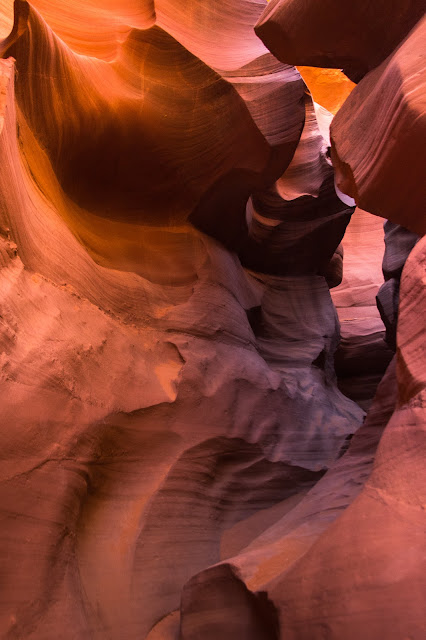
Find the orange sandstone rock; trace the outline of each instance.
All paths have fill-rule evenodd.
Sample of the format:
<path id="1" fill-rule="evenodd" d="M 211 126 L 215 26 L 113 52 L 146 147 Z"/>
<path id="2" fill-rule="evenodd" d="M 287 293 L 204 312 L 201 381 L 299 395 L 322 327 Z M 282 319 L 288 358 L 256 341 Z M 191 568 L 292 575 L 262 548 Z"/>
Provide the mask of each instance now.
<path id="1" fill-rule="evenodd" d="M 398 640 L 421 633 L 421 595 L 425 574 L 421 564 L 421 449 L 423 433 L 423 240 L 412 251 L 402 276 L 397 366 L 390 366 L 363 427 L 363 410 L 338 391 L 333 363 L 339 337 L 339 323 L 329 290 L 342 276 L 342 250 L 338 247 L 354 204 L 335 192 L 333 170 L 326 152 L 330 114 L 313 103 L 296 68 L 277 61 L 256 36 L 253 27 L 266 6 L 263 0 L 120 1 L 57 2 L 16 0 L 14 29 L 1 43 L 0 80 L 0 562 L 4 597 L 0 601 L 0 636 L 27 639 L 198 640 L 236 637 L 256 639 L 337 637 Z M 366 269 L 376 243 L 367 238 L 358 253 L 360 277 L 349 274 L 339 292 L 341 308 L 370 307 L 377 281 Z M 10 24 L 12 4 L 0 1 L 1 29 Z M 358 366 L 360 349 L 348 349 L 344 367 Z"/>
<path id="2" fill-rule="evenodd" d="M 423 209 L 426 199 L 426 188 L 424 179 L 426 126 L 426 106 L 425 93 L 426 71 L 426 57 L 423 44 L 426 36 L 426 18 L 422 19 L 396 51 L 377 68 L 366 76 L 352 93 L 332 123 L 331 132 L 333 148 L 332 155 L 336 170 L 336 181 L 340 189 L 353 197 L 361 208 L 399 224 L 420 235 L 426 233 L 426 216 Z"/>

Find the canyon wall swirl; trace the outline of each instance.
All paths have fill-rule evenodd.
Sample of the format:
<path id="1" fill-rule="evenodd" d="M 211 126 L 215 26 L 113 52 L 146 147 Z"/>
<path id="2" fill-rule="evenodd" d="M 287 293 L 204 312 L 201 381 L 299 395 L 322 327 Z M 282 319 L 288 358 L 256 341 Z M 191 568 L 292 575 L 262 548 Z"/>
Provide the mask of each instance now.
<path id="1" fill-rule="evenodd" d="M 329 140 L 330 113 L 314 102 L 295 64 L 325 64 L 324 57 L 287 59 L 255 24 L 266 24 L 294 4 L 262 0 L 0 1 L 0 634 L 7 639 L 214 640 L 241 637 L 247 640 L 422 637 L 422 594 L 425 591 L 421 532 L 423 523 L 425 245 L 422 237 L 411 252 L 397 250 L 401 279 L 396 351 L 394 358 L 383 340 L 384 328 L 372 303 L 380 283 L 366 266 L 382 250 L 381 230 L 358 208 L 344 239 L 356 203 L 419 234 L 425 232 L 421 213 L 420 148 L 413 164 L 404 163 L 411 138 L 420 136 L 424 117 L 420 113 L 423 76 L 411 73 L 423 22 L 396 48 L 414 24 L 420 3 L 408 3 L 377 52 L 369 28 L 352 55 L 359 57 L 355 75 L 376 67 L 353 91 L 333 122 Z M 390 125 L 379 156 L 362 136 L 363 116 L 373 126 Z M 365 241 L 345 276 L 343 247 L 365 233 Z M 339 390 L 374 367 L 374 384 L 362 379 L 352 401 Z M 397 86 L 400 109 L 377 107 Z M 338 40 L 329 66 L 343 66 Z M 401 190 L 392 170 L 398 165 L 406 182 Z M 298 16 L 308 26 L 305 1 Z"/>

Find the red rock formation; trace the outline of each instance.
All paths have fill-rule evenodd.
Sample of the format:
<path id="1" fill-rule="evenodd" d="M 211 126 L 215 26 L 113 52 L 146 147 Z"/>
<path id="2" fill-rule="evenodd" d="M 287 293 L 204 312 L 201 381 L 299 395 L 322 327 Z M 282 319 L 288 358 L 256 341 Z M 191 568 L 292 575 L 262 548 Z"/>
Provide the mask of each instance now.
<path id="1" fill-rule="evenodd" d="M 289 64 L 343 69 L 348 76 L 356 82 L 385 59 L 405 37 L 424 14 L 426 7 L 424 0 L 393 0 L 391 8 L 386 0 L 376 0 L 373 4 L 367 0 L 352 1 L 348 0 L 324 0 L 320 4 L 314 0 L 272 0 L 265 10 L 256 26 L 256 32 L 277 58 Z"/>
<path id="2" fill-rule="evenodd" d="M 233 537 L 240 540 L 240 548 L 237 554 L 223 557 L 222 563 L 194 577 L 184 588 L 181 608 L 183 640 L 192 640 L 204 632 L 208 638 L 218 637 L 231 638 L 236 624 L 246 632 L 246 623 L 254 618 L 257 625 L 262 614 L 270 624 L 263 624 L 263 632 L 268 640 L 289 636 L 296 638 L 320 638 L 325 628 L 330 637 L 359 637 L 359 627 L 350 628 L 356 617 L 343 617 L 344 628 L 336 626 L 335 618 L 322 613 L 322 604 L 335 582 L 334 574 L 316 553 L 316 548 L 323 541 L 327 544 L 330 532 L 337 527 L 349 505 L 359 499 L 368 478 L 378 443 L 395 406 L 395 367 L 393 363 L 382 382 L 368 418 L 354 437 L 347 452 L 305 496 L 300 495 L 298 501 L 287 501 L 271 510 L 257 514 L 257 520 L 270 525 L 257 531 L 249 519 L 232 530 Z M 317 561 L 321 563 L 322 578 L 327 584 L 314 602 L 310 602 L 310 592 L 317 587 L 319 576 L 314 580 L 305 577 Z M 345 547 L 348 537 L 333 537 L 333 543 L 349 561 L 353 554 Z M 227 602 L 237 600 L 235 593 L 239 594 L 239 617 L 236 621 L 227 610 Z M 353 574 L 343 569 L 337 573 L 345 583 L 346 590 L 352 586 Z M 251 537 L 242 533 L 246 528 L 254 530 Z M 315 618 L 310 612 L 316 603 L 318 611 Z M 208 635 L 211 624 L 215 634 Z M 294 618 L 300 624 L 291 626 Z M 219 615 L 213 615 L 213 611 L 220 611 Z"/>
<path id="3" fill-rule="evenodd" d="M 54 36 L 35 11 L 30 8 L 28 28 L 12 46 L 5 49 L 4 55 L 13 55 L 17 60 L 18 79 L 16 85 L 17 99 L 26 120 L 48 157 L 63 189 L 77 204 L 95 214 L 108 217 L 108 211 L 121 211 L 121 219 L 172 224 L 184 222 L 205 192 L 226 177 L 238 187 L 245 175 L 245 182 L 261 185 L 268 168 L 270 148 L 251 119 L 246 106 L 233 88 L 158 26 L 142 31 L 132 30 L 122 45 L 114 62 L 110 64 L 76 55 Z M 289 162 L 297 142 L 303 115 L 299 114 L 286 157 L 281 156 L 281 170 Z M 155 177 L 164 172 L 165 187 L 159 187 Z M 225 134 L 230 130 L 234 131 L 232 145 Z M 42 76 L 34 72 L 42 64 Z M 149 161 L 143 154 L 149 148 Z M 111 161 L 111 155 L 121 159 Z"/>
<path id="4" fill-rule="evenodd" d="M 181 635 L 184 640 L 192 640 L 200 636 L 230 638 L 238 632 L 247 633 L 247 637 L 307 639 L 323 637 L 353 639 L 364 637 L 369 639 L 409 637 L 419 639 L 423 637 L 425 621 L 423 597 L 425 591 L 424 504 L 425 381 L 424 376 L 425 349 L 423 325 L 418 316 L 425 313 L 425 243 L 423 238 L 409 256 L 402 278 L 397 361 L 392 363 L 380 385 L 373 405 L 364 425 L 354 437 L 348 451 L 297 505 L 282 506 L 284 517 L 276 507 L 274 524 L 252 539 L 244 537 L 239 553 L 193 578 L 183 589 Z M 233 611 L 239 613 L 238 628 L 227 607 L 231 601 Z M 250 630 L 260 626 L 263 632 L 250 636 Z"/>
<path id="5" fill-rule="evenodd" d="M 329 0 L 325 6 L 311 1 L 275 0 L 267 7 L 256 28 L 258 34 L 277 57 L 289 64 L 340 67 L 355 81 L 363 80 L 346 101 L 333 122 L 332 131 L 332 155 L 337 174 L 336 178 L 339 189 L 353 198 L 362 209 L 391 220 L 421 235 L 426 232 L 425 217 L 422 212 L 426 198 L 422 176 L 426 160 L 424 152 L 425 124 L 424 92 L 425 58 L 422 45 L 424 41 L 426 25 L 424 15 L 426 8 L 424 0 L 394 3 L 391 10 L 387 10 L 387 3 L 339 3 Z M 414 163 L 407 162 L 407 158 L 415 158 Z"/>
<path id="6" fill-rule="evenodd" d="M 361 208 L 401 225 L 420 235 L 426 233 L 426 217 L 423 210 L 426 194 L 423 172 L 426 160 L 424 140 L 426 135 L 425 89 L 426 61 L 423 44 L 426 36 L 426 18 L 423 18 L 397 50 L 377 68 L 367 75 L 352 93 L 333 121 L 331 133 L 334 151 L 333 158 L 337 174 L 336 178 L 339 188 L 353 197 Z"/>
<path id="7" fill-rule="evenodd" d="M 266 4 L 257 0 L 176 2 L 172 0 L 59 2 L 16 0 L 14 27 L 1 43 L 0 78 L 0 416 L 1 420 L 0 537 L 3 594 L 0 604 L 0 630 L 4 638 L 157 640 L 308 638 L 331 637 L 400 639 L 402 633 L 420 640 L 423 575 L 420 565 L 421 446 L 424 386 L 423 361 L 424 242 L 420 242 L 409 257 L 402 275 L 397 364 L 390 366 L 362 428 L 363 410 L 339 391 L 333 366 L 340 327 L 329 289 L 342 279 L 342 250 L 339 245 L 352 212 L 352 201 L 335 196 L 333 168 L 326 152 L 330 114 L 313 103 L 296 68 L 276 61 L 252 31 Z M 370 335 L 371 303 L 378 284 L 363 265 L 357 281 L 350 269 L 335 295 L 345 332 L 346 311 L 354 305 L 363 309 Z M 364 353 L 377 343 L 355 344 L 352 330 L 343 359 L 348 371 L 378 359 Z M 11 25 L 11 3 L 0 2 L 1 28 Z M 367 239 L 358 265 L 375 244 Z M 375 455 L 378 443 L 397 402 L 396 409 Z M 409 540 L 398 561 L 402 540 Z"/>
<path id="8" fill-rule="evenodd" d="M 425 620 L 423 598 L 426 589 L 424 543 L 424 498 L 425 387 L 424 370 L 425 354 L 424 335 L 412 312 L 415 299 L 418 313 L 425 313 L 425 285 L 423 276 L 425 267 L 425 244 L 423 240 L 409 257 L 402 281 L 397 369 L 399 397 L 396 409 L 381 440 L 372 474 L 360 495 L 331 529 L 294 570 L 271 586 L 271 596 L 280 612 L 282 627 L 289 638 L 317 638 L 325 627 L 330 637 L 360 638 L 378 638 L 423 637 Z M 413 337 L 412 326 L 420 328 Z"/>
<path id="9" fill-rule="evenodd" d="M 305 125 L 296 151 L 288 168 L 272 187 L 254 192 L 247 206 L 248 232 L 249 236 L 245 243 L 240 245 L 239 254 L 244 265 L 254 270 L 279 275 L 297 275 L 318 274 L 326 276 L 330 286 L 336 286 L 340 281 L 339 258 L 330 264 L 352 214 L 354 208 L 344 204 L 336 194 L 334 186 L 334 173 L 330 162 L 326 156 L 326 142 L 320 130 L 311 98 L 305 95 Z"/>
<path id="10" fill-rule="evenodd" d="M 393 355 L 391 348 L 385 342 L 385 329 L 376 304 L 376 295 L 383 283 L 382 264 L 384 250 L 383 237 L 383 221 L 363 211 L 356 209 L 343 240 L 344 260 L 344 273 L 342 283 L 332 291 L 332 297 L 337 309 L 341 326 L 341 340 L 335 358 L 336 371 L 339 379 L 339 387 L 344 394 L 358 402 L 365 411 L 370 407 L 378 384 Z"/>
<path id="11" fill-rule="evenodd" d="M 11 425 L 3 434 L 4 476 L 1 490 L 3 550 L 8 601 L 2 604 L 2 630 L 11 636 L 44 637 L 147 637 L 158 621 L 178 607 L 182 586 L 191 576 L 220 559 L 221 533 L 240 520 L 312 486 L 339 454 L 363 416 L 360 410 L 337 391 L 331 363 L 338 336 L 336 316 L 324 278 L 313 268 L 295 276 L 249 275 L 235 256 L 189 224 L 188 217 L 207 227 L 221 202 L 225 209 L 224 242 L 242 241 L 234 231 L 241 227 L 247 238 L 245 207 L 248 194 L 275 181 L 289 164 L 298 143 L 304 119 L 303 84 L 298 73 L 264 53 L 237 70 L 215 71 L 159 26 L 129 33 L 114 63 L 78 55 L 56 37 L 36 11 L 30 7 L 27 27 L 3 44 L 4 54 L 16 56 L 16 102 L 14 92 L 14 62 L 2 60 L 3 106 L 0 185 L 3 269 L 1 273 L 3 362 L 2 423 Z M 263 308 L 262 339 L 255 337 L 245 310 Z M 25 19 L 26 3 L 18 3 L 19 14 Z M 324 161 L 313 153 L 312 166 Z M 174 73 L 161 74 L 172 63 Z"/>

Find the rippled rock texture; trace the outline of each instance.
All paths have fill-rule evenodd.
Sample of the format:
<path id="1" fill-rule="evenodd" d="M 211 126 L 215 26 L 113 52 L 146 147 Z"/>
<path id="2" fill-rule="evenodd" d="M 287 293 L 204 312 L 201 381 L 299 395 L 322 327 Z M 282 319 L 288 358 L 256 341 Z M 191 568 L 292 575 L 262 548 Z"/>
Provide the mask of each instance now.
<path id="1" fill-rule="evenodd" d="M 381 280 L 382 222 L 357 208 L 346 233 L 356 203 L 373 202 L 372 213 L 382 215 L 388 204 L 379 178 L 372 188 L 355 167 L 364 145 L 346 158 L 343 129 L 356 125 L 364 80 L 354 89 L 328 130 L 333 114 L 353 87 L 337 75 L 292 67 L 325 61 L 275 58 L 253 31 L 267 5 L 263 0 L 191 0 L 15 1 L 0 1 L 0 268 L 0 453 L 1 573 L 0 625 L 2 638 L 56 639 L 245 640 L 344 638 L 421 638 L 424 620 L 423 506 L 425 254 L 424 240 L 394 249 L 399 267 L 390 275 L 401 281 L 396 357 L 383 340 L 385 328 L 373 303 Z M 418 31 L 392 52 L 417 18 L 414 4 L 369 65 L 390 54 L 381 71 L 403 68 Z M 418 111 L 418 80 L 405 91 L 410 109 L 390 116 L 393 123 L 413 116 L 413 135 L 423 127 Z M 421 235 L 424 213 L 411 207 L 421 186 L 419 180 L 405 216 L 395 220 Z M 389 180 L 387 153 L 376 171 Z M 409 179 L 418 175 L 418 155 Z M 341 66 L 337 41 L 334 65 Z"/>

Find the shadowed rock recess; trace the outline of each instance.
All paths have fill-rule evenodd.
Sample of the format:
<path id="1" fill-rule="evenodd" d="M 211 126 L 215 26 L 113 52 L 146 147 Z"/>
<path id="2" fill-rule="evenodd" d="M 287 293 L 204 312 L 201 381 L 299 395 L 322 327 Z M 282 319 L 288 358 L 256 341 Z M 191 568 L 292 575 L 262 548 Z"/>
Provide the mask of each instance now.
<path id="1" fill-rule="evenodd" d="M 418 640 L 426 638 L 425 459 L 426 391 L 426 214 L 425 1 L 225 0 L 0 0 L 0 637 L 9 640 Z"/>

